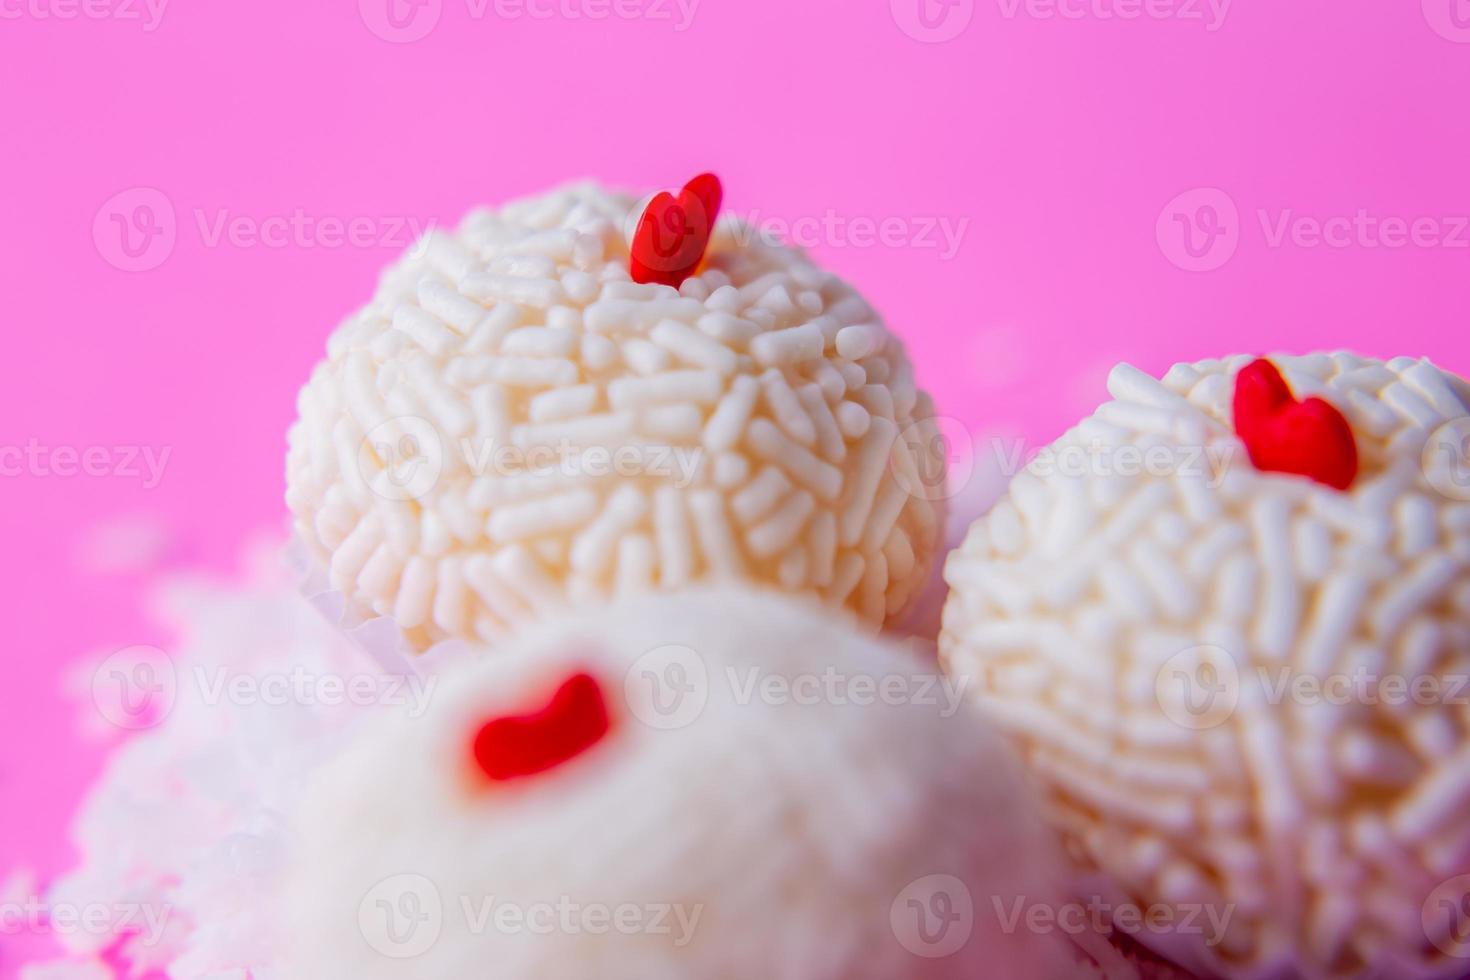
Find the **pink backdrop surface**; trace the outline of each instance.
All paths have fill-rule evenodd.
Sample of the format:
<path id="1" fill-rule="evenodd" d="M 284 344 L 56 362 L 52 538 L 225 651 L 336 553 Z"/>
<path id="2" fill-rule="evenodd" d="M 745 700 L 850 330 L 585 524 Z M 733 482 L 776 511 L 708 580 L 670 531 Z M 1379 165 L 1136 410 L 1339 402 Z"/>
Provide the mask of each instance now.
<path id="1" fill-rule="evenodd" d="M 1470 111 L 1470 1 L 1303 0 L 1292 4 L 1212 0 L 347 0 L 234 4 L 172 0 L 0 0 L 0 249 L 5 358 L 0 381 L 0 525 L 5 682 L 0 687 L 0 872 L 21 864 L 52 874 L 69 860 L 65 825 L 102 752 L 74 733 L 76 713 L 59 692 L 65 669 L 86 654 L 167 640 L 140 607 L 149 575 L 172 564 L 231 570 L 248 535 L 284 527 L 282 458 L 295 395 L 336 321 L 369 295 L 377 269 L 408 243 L 408 230 L 583 175 L 634 187 L 671 186 L 706 168 L 724 177 L 729 208 L 793 235 L 867 291 L 907 341 L 941 409 L 974 432 L 1047 440 L 1101 399 L 1106 368 L 1122 357 L 1148 369 L 1222 352 L 1349 347 L 1378 355 L 1425 354 L 1462 373 L 1470 369 Z"/>

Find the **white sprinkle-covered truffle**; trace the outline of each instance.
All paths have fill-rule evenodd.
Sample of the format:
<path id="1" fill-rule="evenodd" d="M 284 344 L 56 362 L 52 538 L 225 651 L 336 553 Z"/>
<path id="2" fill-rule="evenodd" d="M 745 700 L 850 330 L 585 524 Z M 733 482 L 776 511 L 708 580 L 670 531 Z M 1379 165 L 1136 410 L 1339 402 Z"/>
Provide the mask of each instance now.
<path id="1" fill-rule="evenodd" d="M 625 230 L 635 216 L 635 200 L 586 183 L 469 216 L 456 233 L 434 232 L 385 275 L 375 299 L 338 329 L 299 399 L 299 421 L 290 429 L 286 495 L 300 535 L 358 609 L 393 617 L 417 647 L 448 638 L 490 640 L 566 598 L 582 599 L 703 580 L 743 578 L 818 597 L 878 625 L 896 618 L 927 578 L 943 521 L 933 413 L 899 344 L 860 295 L 799 252 L 767 241 L 735 220 L 718 224 L 703 271 L 677 288 L 631 281 Z M 886 555 L 913 554 L 911 566 L 894 570 Z"/>
<path id="2" fill-rule="evenodd" d="M 1298 399 L 1321 397 L 1346 417 L 1358 449 L 1359 472 L 1348 490 L 1254 468 L 1232 426 L 1233 381 L 1250 357 L 1176 365 L 1161 382 L 1123 364 L 1110 377 L 1111 400 L 1033 460 L 945 566 L 950 587 L 940 645 L 946 666 L 1018 745 L 1083 873 L 1115 903 L 1172 916 L 1176 928 L 1139 934 L 1152 947 L 1202 974 L 1228 976 L 1461 976 L 1470 950 L 1460 922 L 1470 894 L 1470 457 L 1470 385 L 1424 361 L 1402 358 L 1387 362 L 1335 353 L 1272 358 Z"/>
<path id="3" fill-rule="evenodd" d="M 810 602 L 748 591 L 694 589 L 676 596 L 640 595 L 517 634 L 499 655 L 445 680 L 422 718 L 404 716 L 363 736 L 314 786 L 302 809 L 284 908 L 297 940 L 286 975 L 331 980 L 480 977 L 490 963 L 499 978 L 596 977 L 606 980 L 918 980 L 1060 976 L 1071 959 L 1065 935 L 1040 936 L 1007 915 L 1048 904 L 1052 846 L 1006 746 L 954 692 L 936 685 L 932 667 L 836 622 Z M 605 699 L 606 733 L 556 767 L 495 783 L 474 763 L 486 722 L 509 717 L 546 725 L 566 678 L 594 678 Z M 558 731 L 588 731 L 563 718 Z"/>

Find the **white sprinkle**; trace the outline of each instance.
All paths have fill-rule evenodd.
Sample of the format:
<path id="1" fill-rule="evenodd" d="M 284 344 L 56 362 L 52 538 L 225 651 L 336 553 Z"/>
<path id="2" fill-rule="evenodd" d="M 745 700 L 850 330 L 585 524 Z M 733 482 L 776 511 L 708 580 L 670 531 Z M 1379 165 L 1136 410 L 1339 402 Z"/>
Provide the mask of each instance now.
<path id="1" fill-rule="evenodd" d="M 759 326 L 752 322 L 726 312 L 717 311 L 700 316 L 696 324 L 699 330 L 714 340 L 728 348 L 738 351 L 746 350 L 751 340 L 761 332 Z"/>
<path id="2" fill-rule="evenodd" d="M 530 618 L 530 613 L 516 598 L 497 571 L 489 555 L 476 554 L 466 559 L 463 568 L 464 578 L 470 589 L 482 602 L 490 614 L 501 624 L 512 625 L 524 622 Z"/>
<path id="3" fill-rule="evenodd" d="M 809 566 L 812 583 L 820 588 L 832 584 L 837 545 L 837 519 L 831 511 L 823 509 L 816 515 L 808 538 L 808 542 L 811 558 Z"/>
<path id="4" fill-rule="evenodd" d="M 410 558 L 404 567 L 394 607 L 393 617 L 402 628 L 415 629 L 427 622 L 430 614 L 434 591 L 435 565 L 428 557 L 420 554 Z"/>
<path id="5" fill-rule="evenodd" d="M 578 379 L 579 371 L 576 362 L 558 358 L 500 357 L 479 356 L 452 361 L 450 367 L 450 381 L 460 384 L 474 384 L 493 383 L 517 387 L 553 387 L 574 385 Z"/>
<path id="6" fill-rule="evenodd" d="M 539 423 L 560 420 L 588 414 L 595 409 L 600 394 L 597 386 L 589 384 L 545 391 L 531 398 L 529 406 L 529 416 L 531 421 Z"/>
<path id="7" fill-rule="evenodd" d="M 584 310 L 584 324 L 589 331 L 604 333 L 616 331 L 641 331 L 649 329 L 664 318 L 692 323 L 705 312 L 704 304 L 697 300 L 679 297 L 675 298 L 647 301 L 617 300 L 606 299 L 597 301 Z"/>
<path id="8" fill-rule="evenodd" d="M 737 362 L 736 354 L 728 347 L 717 342 L 705 333 L 673 320 L 662 320 L 650 332 L 650 339 L 683 361 L 697 367 L 708 368 L 723 374 L 730 374 L 735 371 Z"/>
<path id="9" fill-rule="evenodd" d="M 897 424 L 880 416 L 872 418 L 870 429 L 857 450 L 857 459 L 849 478 L 851 496 L 841 516 L 839 542 L 845 547 L 854 547 L 860 539 L 878 493 L 878 489 L 897 435 Z"/>
<path id="10" fill-rule="evenodd" d="M 747 375 L 743 375 L 734 379 L 728 392 L 721 400 L 707 423 L 702 441 L 705 448 L 712 453 L 723 452 L 733 447 L 740 439 L 753 412 L 760 389 L 756 379 Z"/>
<path id="11" fill-rule="evenodd" d="M 744 484 L 749 477 L 750 465 L 748 458 L 742 454 L 731 452 L 724 452 L 715 456 L 713 467 L 713 478 L 715 485 L 729 490 Z"/>
<path id="12" fill-rule="evenodd" d="M 570 554 L 570 563 L 574 571 L 591 576 L 602 576 L 612 558 L 615 546 L 620 536 L 642 520 L 648 509 L 648 503 L 643 493 L 633 485 L 623 485 L 613 493 L 602 513 L 574 540 Z"/>
<path id="13" fill-rule="evenodd" d="M 1255 537 L 1256 551 L 1260 558 L 1264 577 L 1255 632 L 1256 642 L 1262 653 L 1273 660 L 1282 661 L 1289 655 L 1301 616 L 1301 594 L 1290 549 L 1289 502 L 1282 498 L 1274 497 L 1256 499 L 1251 508 L 1250 518 Z"/>
<path id="14" fill-rule="evenodd" d="M 507 334 L 502 341 L 501 352 L 508 355 L 521 355 L 535 357 L 568 358 L 578 349 L 578 339 L 572 331 L 545 327 L 522 327 Z"/>
<path id="15" fill-rule="evenodd" d="M 530 552 L 522 545 L 514 545 L 498 552 L 493 558 L 493 564 L 505 583 L 531 608 L 539 612 L 544 612 L 561 605 L 563 601 L 559 587 L 551 580 Z"/>
<path id="16" fill-rule="evenodd" d="M 397 585 L 401 569 L 401 562 L 390 545 L 385 541 L 374 551 L 357 576 L 356 585 L 358 590 L 377 599 L 381 599 L 390 596 Z"/>
<path id="17" fill-rule="evenodd" d="M 586 334 L 581 337 L 581 356 L 585 366 L 594 371 L 608 370 L 620 360 L 620 351 L 617 345 L 608 338 L 595 334 Z"/>
<path id="18" fill-rule="evenodd" d="M 842 491 L 843 477 L 841 470 L 821 460 L 809 451 L 793 442 L 767 420 L 758 418 L 751 422 L 746 432 L 746 442 L 758 456 L 783 467 L 796 481 L 814 492 L 824 502 L 834 501 Z"/>
<path id="19" fill-rule="evenodd" d="M 838 354 L 850 360 L 861 360 L 882 351 L 886 342 L 886 332 L 879 326 L 870 323 L 843 327 L 836 334 L 835 343 Z"/>
<path id="20" fill-rule="evenodd" d="M 698 539 L 709 567 L 716 575 L 738 576 L 744 573 L 744 564 L 725 515 L 722 495 L 716 490 L 699 490 L 689 494 L 689 503 Z"/>
<path id="21" fill-rule="evenodd" d="M 867 410 L 854 402 L 848 401 L 843 401 L 836 407 L 836 416 L 839 427 L 844 437 L 849 440 L 861 439 L 868 432 L 871 422 L 871 417 Z"/>
<path id="22" fill-rule="evenodd" d="M 783 431 L 803 446 L 812 447 L 815 443 L 817 434 L 815 424 L 807 414 L 801 402 L 781 371 L 773 368 L 765 372 L 761 379 L 764 397 L 772 416 Z"/>
<path id="23" fill-rule="evenodd" d="M 496 350 L 505 334 L 524 321 L 527 312 L 516 304 L 509 302 L 502 302 L 497 304 L 472 332 L 466 341 L 464 347 L 464 354 L 484 354 Z"/>
<path id="24" fill-rule="evenodd" d="M 704 425 L 704 415 L 696 405 L 677 403 L 651 407 L 643 411 L 640 416 L 639 429 L 643 434 L 660 439 L 684 442 L 693 442 L 698 438 Z"/>
<path id="25" fill-rule="evenodd" d="M 816 426 L 817 434 L 817 446 L 820 454 L 830 462 L 841 463 L 846 457 L 846 445 L 837 423 L 818 386 L 813 383 L 809 383 L 798 389 L 797 394 L 807 414 Z"/>
<path id="26" fill-rule="evenodd" d="M 493 383 L 477 386 L 470 394 L 471 409 L 475 419 L 476 432 L 482 441 L 489 441 L 492 446 L 506 445 L 510 433 L 508 394 L 504 387 Z"/>
<path id="27" fill-rule="evenodd" d="M 515 426 L 512 432 L 512 441 L 517 447 L 558 446 L 564 443 L 577 448 L 601 447 L 614 448 L 624 443 L 636 430 L 635 416 L 629 412 L 608 413 L 587 415 L 559 421 Z"/>
<path id="28" fill-rule="evenodd" d="M 820 329 L 810 324 L 761 334 L 750 341 L 750 351 L 761 365 L 768 367 L 787 366 L 821 358 L 823 351 L 823 339 Z"/>
<path id="29" fill-rule="evenodd" d="M 904 484 L 891 479 L 883 485 L 867 520 L 860 543 L 860 550 L 867 554 L 878 552 L 892 531 L 904 507 L 911 498 Z"/>
<path id="30" fill-rule="evenodd" d="M 434 624 L 448 634 L 463 634 L 467 618 L 467 597 L 461 558 L 447 557 L 439 560 L 437 567 L 437 583 L 432 614 Z"/>
<path id="31" fill-rule="evenodd" d="M 639 594 L 647 591 L 653 586 L 656 563 L 656 554 L 652 540 L 645 534 L 625 535 L 618 543 L 614 591 L 619 595 Z"/>
<path id="32" fill-rule="evenodd" d="M 438 318 L 416 306 L 401 305 L 394 311 L 392 323 L 393 328 L 402 332 L 413 339 L 415 343 L 436 358 L 443 356 L 455 340 L 455 334 Z"/>
<path id="33" fill-rule="evenodd" d="M 720 400 L 723 389 L 722 380 L 718 372 L 707 371 L 671 371 L 645 378 L 619 378 L 609 383 L 608 392 L 610 403 L 617 409 L 633 408 L 662 403 L 683 401 L 698 404 L 713 404 Z"/>
<path id="34" fill-rule="evenodd" d="M 473 417 L 460 400 L 451 396 L 436 376 L 432 364 L 423 358 L 415 358 L 407 363 L 406 371 L 415 388 L 415 392 L 423 399 L 439 428 L 449 436 L 457 437 L 466 432 L 473 423 Z"/>
<path id="35" fill-rule="evenodd" d="M 1438 540 L 1438 532 L 1436 508 L 1429 499 L 1418 493 L 1399 498 L 1394 509 L 1395 522 L 1398 530 L 1398 551 L 1403 558 L 1415 558 L 1433 548 Z"/>
<path id="36" fill-rule="evenodd" d="M 827 601 L 834 604 L 845 604 L 863 576 L 866 564 L 863 557 L 855 552 L 846 552 L 838 561 L 833 572 L 830 585 L 826 588 L 824 596 Z"/>
<path id="37" fill-rule="evenodd" d="M 726 284 L 715 289 L 706 301 L 705 305 L 712 311 L 732 314 L 739 310 L 742 304 L 738 290 L 731 285 Z M 701 321 L 701 329 L 705 329 Z"/>
<path id="38" fill-rule="evenodd" d="M 332 555 L 329 570 L 333 587 L 345 592 L 350 591 L 360 571 L 384 539 L 379 518 L 370 514 L 361 520 L 347 536 Z"/>
<path id="39" fill-rule="evenodd" d="M 478 303 L 466 298 L 455 290 L 441 283 L 426 280 L 420 283 L 417 290 L 417 297 L 423 309 L 462 335 L 468 335 L 487 315 L 486 309 Z"/>
<path id="40" fill-rule="evenodd" d="M 841 372 L 830 363 L 824 360 L 814 363 L 809 370 L 809 374 L 812 379 L 821 389 L 824 399 L 830 404 L 834 405 L 840 402 L 846 393 L 847 388 L 846 383 Z"/>
<path id="41" fill-rule="evenodd" d="M 1389 405 L 1421 427 L 1430 428 L 1438 424 L 1442 419 L 1429 402 L 1419 395 L 1408 385 L 1400 382 L 1391 385 L 1380 394 L 1380 400 Z"/>
<path id="42" fill-rule="evenodd" d="M 584 306 L 594 301 L 600 290 L 600 285 L 596 279 L 587 273 L 578 269 L 569 269 L 562 273 L 561 278 L 562 287 L 569 300 L 574 303 Z"/>
<path id="43" fill-rule="evenodd" d="M 620 345 L 623 361 L 636 372 L 646 376 L 658 374 L 668 370 L 671 365 L 671 358 L 668 352 L 663 348 L 640 338 L 635 337 L 623 341 Z"/>
<path id="44" fill-rule="evenodd" d="M 777 569 L 777 579 L 784 588 L 791 591 L 800 591 L 807 583 L 809 557 L 807 552 L 799 547 L 795 547 L 782 556 Z"/>
<path id="45" fill-rule="evenodd" d="M 779 467 L 767 464 L 751 483 L 731 497 L 731 508 L 738 523 L 747 526 L 767 515 L 793 488 L 791 481 Z"/>
<path id="46" fill-rule="evenodd" d="M 758 558 L 768 558 L 781 552 L 792 546 L 816 508 L 815 500 L 809 492 L 800 491 L 791 496 L 771 517 L 750 529 L 746 536 L 746 543 L 751 553 Z"/>
<path id="47" fill-rule="evenodd" d="M 466 294 L 483 303 L 509 300 L 541 310 L 569 301 L 560 281 L 555 278 L 525 278 L 517 276 L 482 274 L 473 274 L 461 280 L 460 287 Z"/>
<path id="48" fill-rule="evenodd" d="M 678 587 L 688 582 L 693 575 L 693 556 L 682 492 L 673 486 L 661 486 L 655 491 L 654 506 L 655 537 L 658 549 L 662 584 L 666 587 Z"/>
<path id="49" fill-rule="evenodd" d="M 597 510 L 599 496 L 589 488 L 551 495 L 541 499 L 502 507 L 491 514 L 487 526 L 487 531 L 492 540 L 500 542 L 515 541 L 547 533 L 578 527 L 593 517 Z"/>

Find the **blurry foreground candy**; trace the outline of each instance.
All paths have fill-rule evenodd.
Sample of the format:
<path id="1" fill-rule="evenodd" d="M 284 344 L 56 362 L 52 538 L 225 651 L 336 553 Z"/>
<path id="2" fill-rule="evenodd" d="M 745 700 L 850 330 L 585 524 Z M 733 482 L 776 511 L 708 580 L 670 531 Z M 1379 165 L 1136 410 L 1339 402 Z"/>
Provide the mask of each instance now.
<path id="1" fill-rule="evenodd" d="M 316 980 L 495 976 L 500 978 L 595 977 L 605 980 L 875 980 L 1064 976 L 1060 946 L 1007 917 L 1034 904 L 1049 907 L 1049 842 L 1005 748 L 925 665 L 835 622 L 807 603 L 744 591 L 696 590 L 675 597 L 641 596 L 533 629 L 507 642 L 497 657 L 446 680 L 425 717 L 381 725 L 360 738 L 320 779 L 304 805 L 284 905 L 296 939 L 290 974 Z"/>
<path id="2" fill-rule="evenodd" d="M 1470 513 L 1470 386 L 1424 361 L 1400 358 L 1386 363 L 1341 353 L 1254 361 L 1246 356 L 1175 366 L 1160 383 L 1123 364 L 1110 377 L 1112 400 L 1040 454 L 946 564 L 949 598 L 940 645 L 948 669 L 1019 746 L 1084 876 L 1080 892 L 1157 918 L 1160 928 L 1137 930 L 1136 938 L 1204 975 L 1458 977 L 1470 973 Z"/>

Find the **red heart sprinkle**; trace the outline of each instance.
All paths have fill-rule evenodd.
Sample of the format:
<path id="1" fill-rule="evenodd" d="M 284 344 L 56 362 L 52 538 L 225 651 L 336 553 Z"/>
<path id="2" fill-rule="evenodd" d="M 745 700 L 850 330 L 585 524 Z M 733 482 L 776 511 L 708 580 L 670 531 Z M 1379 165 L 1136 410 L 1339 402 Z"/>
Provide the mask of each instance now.
<path id="1" fill-rule="evenodd" d="M 1252 462 L 1258 470 L 1302 475 L 1339 490 L 1346 490 L 1357 476 L 1358 456 L 1351 426 L 1341 412 L 1321 398 L 1313 397 L 1298 402 L 1278 368 L 1267 359 L 1258 359 L 1237 373 L 1233 409 L 1236 432 L 1245 445 Z"/>
<path id="2" fill-rule="evenodd" d="M 722 187 L 716 175 L 705 173 L 691 180 L 676 197 L 665 190 L 652 199 L 639 220 L 630 249 L 630 267 L 633 280 L 639 283 L 660 283 L 677 288 L 697 270 L 704 257 L 722 201 Z"/>
<path id="3" fill-rule="evenodd" d="M 484 724 L 475 735 L 473 746 L 474 761 L 490 779 L 499 782 L 540 774 L 567 762 L 591 748 L 610 731 L 610 718 L 601 687 L 596 679 L 587 673 L 578 673 L 562 683 L 545 707 L 523 715 L 496 718 Z"/>

